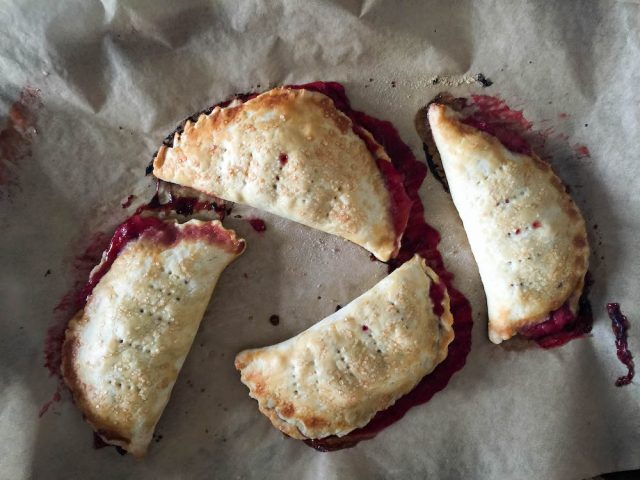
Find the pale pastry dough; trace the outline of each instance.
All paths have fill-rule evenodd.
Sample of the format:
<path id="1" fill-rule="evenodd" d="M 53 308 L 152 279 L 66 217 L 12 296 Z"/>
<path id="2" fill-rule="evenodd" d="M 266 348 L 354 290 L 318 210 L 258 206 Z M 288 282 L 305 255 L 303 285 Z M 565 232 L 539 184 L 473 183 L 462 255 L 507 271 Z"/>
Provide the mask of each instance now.
<path id="1" fill-rule="evenodd" d="M 177 232 L 175 241 L 170 244 L 159 241 L 157 236 L 144 234 L 126 245 L 107 272 L 96 285 L 85 306 L 69 323 L 63 348 L 63 376 L 73 395 L 74 400 L 86 419 L 105 442 L 119 446 L 136 456 L 144 456 L 156 425 L 167 402 L 176 379 L 189 350 L 216 283 L 224 268 L 244 250 L 244 240 L 238 239 L 233 231 L 225 230 L 218 221 L 208 222 L 193 220 L 180 225 L 168 219 L 167 224 L 174 225 Z"/>
<path id="2" fill-rule="evenodd" d="M 447 106 L 435 103 L 429 107 L 428 116 L 434 140 L 440 154 L 454 203 L 463 222 L 471 248 L 479 268 L 487 299 L 489 322 L 489 337 L 495 344 L 510 338 L 521 329 L 545 321 L 549 313 L 568 303 L 574 312 L 583 287 L 588 264 L 589 251 L 585 223 L 578 209 L 551 168 L 534 154 L 530 156 L 511 152 L 496 138 L 461 122 L 458 114 Z"/>
<path id="3" fill-rule="evenodd" d="M 447 356 L 448 346 L 454 336 L 446 288 L 421 257 L 417 255 L 368 291 L 340 310 L 295 337 L 274 346 L 243 351 L 237 355 L 235 363 L 243 382 L 249 387 L 250 395 L 258 401 L 259 408 L 276 427 L 291 437 L 316 439 L 334 435 L 343 436 L 369 422 L 376 412 L 385 409 L 411 390 Z M 444 294 L 440 305 L 435 307 L 429 294 L 434 281 Z M 433 310 L 443 311 L 439 316 Z"/>
<path id="4" fill-rule="evenodd" d="M 208 115 L 202 114 L 195 123 L 187 120 L 183 132 L 175 134 L 172 147 L 162 146 L 154 159 L 153 172 L 157 178 L 193 188 L 230 201 L 246 204 L 347 239 L 367 249 L 384 262 L 397 254 L 401 235 L 395 232 L 391 209 L 391 200 L 376 161 L 391 161 L 380 145 L 374 158 L 361 137 L 354 133 L 351 120 L 336 108 L 330 98 L 320 93 L 301 89 L 277 88 L 244 102 L 235 102 L 224 108 L 217 107 Z M 369 133 L 361 130 L 372 144 L 377 145 Z"/>

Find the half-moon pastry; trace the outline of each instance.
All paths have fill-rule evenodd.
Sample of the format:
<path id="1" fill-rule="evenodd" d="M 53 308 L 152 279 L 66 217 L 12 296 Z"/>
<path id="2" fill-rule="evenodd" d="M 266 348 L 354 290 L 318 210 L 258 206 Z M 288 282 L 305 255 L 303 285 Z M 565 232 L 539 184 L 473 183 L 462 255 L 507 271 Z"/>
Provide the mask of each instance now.
<path id="1" fill-rule="evenodd" d="M 393 195 L 386 187 L 384 172 L 391 171 L 397 175 L 386 152 L 365 129 L 356 125 L 324 94 L 302 88 L 284 87 L 274 89 L 243 101 L 238 99 L 223 107 L 217 106 L 208 114 L 203 114 L 195 121 L 187 120 L 182 131 L 174 134 L 172 146 L 162 145 L 154 159 L 153 174 L 160 179 L 193 188 L 230 201 L 246 204 L 349 240 L 367 249 L 382 261 L 387 261 L 397 254 L 408 216 L 408 200 L 399 183 Z M 399 208 L 397 201 L 406 204 Z"/>
<path id="2" fill-rule="evenodd" d="M 574 322 L 588 266 L 589 248 L 584 220 L 562 183 L 548 164 L 532 153 L 518 153 L 507 148 L 495 137 L 465 123 L 458 113 L 446 105 L 434 103 L 429 106 L 428 117 L 433 137 L 441 158 L 453 200 L 461 218 L 484 285 L 487 300 L 489 323 L 489 339 L 497 344 L 519 333 L 532 338 L 552 333 Z"/>
<path id="3" fill-rule="evenodd" d="M 136 456 L 144 455 L 156 425 L 169 399 L 171 391 L 190 348 L 219 276 L 228 264 L 244 251 L 244 241 L 215 221 L 192 220 L 183 224 L 173 221 L 135 215 L 119 227 L 99 265 L 92 271 L 86 304 L 69 323 L 63 348 L 62 367 L 64 379 L 71 391 L 75 402 L 88 422 L 105 442 L 121 447 Z"/>
<path id="4" fill-rule="evenodd" d="M 274 346 L 243 351 L 237 355 L 235 363 L 243 382 L 249 387 L 250 395 L 258 401 L 260 411 L 268 417 L 275 427 L 292 437 L 300 439 L 317 439 L 333 435 L 342 436 L 367 424 L 378 411 L 384 410 L 409 391 L 447 356 L 448 346 L 454 336 L 452 328 L 453 318 L 449 309 L 449 298 L 445 286 L 422 258 L 416 255 L 368 291 L 341 309 L 295 337 Z"/>

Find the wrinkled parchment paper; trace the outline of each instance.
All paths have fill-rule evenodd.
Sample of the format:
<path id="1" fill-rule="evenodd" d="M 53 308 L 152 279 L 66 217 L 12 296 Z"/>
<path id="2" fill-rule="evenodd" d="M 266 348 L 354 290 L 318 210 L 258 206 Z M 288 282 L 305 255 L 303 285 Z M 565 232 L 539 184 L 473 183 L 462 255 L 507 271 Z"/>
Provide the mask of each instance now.
<path id="1" fill-rule="evenodd" d="M 39 88 L 41 101 L 28 153 L 9 168 L 13 179 L 0 203 L 0 478 L 22 478 L 511 478 L 579 479 L 605 472 L 640 467 L 640 393 L 637 383 L 617 389 L 613 380 L 625 371 L 616 358 L 605 301 L 619 301 L 631 321 L 630 346 L 640 360 L 640 233 L 639 156 L 640 7 L 637 1 L 518 1 L 390 2 L 359 0 L 308 2 L 226 2 L 80 1 L 4 2 L 0 6 L 0 112 L 4 121 L 23 87 Z M 431 175 L 421 190 L 429 222 L 441 229 L 444 260 L 474 307 L 474 344 L 466 366 L 441 393 L 372 440 L 338 453 L 319 453 L 278 433 L 260 413 L 233 367 L 233 356 L 241 349 L 283 340 L 306 328 L 374 285 L 386 272 L 381 264 L 369 261 L 368 253 L 341 240 L 240 206 L 233 213 L 263 217 L 269 230 L 257 235 L 244 220 L 230 218 L 225 224 L 238 230 L 249 242 L 245 255 L 225 271 L 157 431 L 158 435 L 144 461 L 120 455 L 113 449 L 93 450 L 91 432 L 66 394 L 40 419 L 37 412 L 57 386 L 42 365 L 44 336 L 54 317 L 52 309 L 74 280 L 70 263 L 96 231 L 109 231 L 130 212 L 119 205 L 129 193 L 148 200 L 152 192 L 144 168 L 164 136 L 184 117 L 236 92 L 319 79 L 343 81 L 355 107 L 392 121 L 420 159 L 422 146 L 411 124 L 416 110 L 444 88 L 465 96 L 471 93 L 500 95 L 543 129 L 553 129 L 548 144 L 556 170 L 569 185 L 588 222 L 595 282 L 592 299 L 596 319 L 592 336 L 559 349 L 515 351 L 489 344 L 486 333 L 486 307 L 476 267 L 452 202 Z M 494 82 L 489 88 L 462 81 L 482 72 Z M 587 145 L 591 155 L 576 154 L 575 145 Z M 268 323 L 272 313 L 281 316 L 277 328 Z"/>

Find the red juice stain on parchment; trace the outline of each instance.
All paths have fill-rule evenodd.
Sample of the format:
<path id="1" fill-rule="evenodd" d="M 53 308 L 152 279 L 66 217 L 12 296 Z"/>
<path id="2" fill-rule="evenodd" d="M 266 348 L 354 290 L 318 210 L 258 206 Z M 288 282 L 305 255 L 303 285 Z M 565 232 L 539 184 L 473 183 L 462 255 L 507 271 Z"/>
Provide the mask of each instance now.
<path id="1" fill-rule="evenodd" d="M 497 137 L 505 147 L 517 153 L 528 154 L 532 153 L 532 147 L 526 136 L 532 129 L 533 123 L 526 119 L 522 110 L 516 110 L 509 107 L 504 100 L 497 97 L 486 95 L 471 95 L 470 112 L 462 119 L 464 123 Z"/>
<path id="2" fill-rule="evenodd" d="M 51 399 L 41 406 L 39 417 L 43 416 L 53 404 L 61 400 L 61 393 L 65 388 L 61 371 L 62 349 L 64 341 L 66 328 L 69 320 L 82 306 L 80 299 L 81 294 L 91 270 L 100 262 L 103 252 L 109 243 L 110 235 L 100 232 L 89 237 L 89 241 L 80 253 L 71 259 L 70 264 L 72 276 L 72 286 L 53 309 L 54 318 L 53 323 L 49 328 L 45 337 L 44 350 L 44 365 L 52 376 L 56 377 L 59 382 Z"/>
<path id="3" fill-rule="evenodd" d="M 608 303 L 606 307 L 610 318 L 613 332 L 615 336 L 615 343 L 617 356 L 621 363 L 627 367 L 627 374 L 618 378 L 614 384 L 619 387 L 625 386 L 630 384 L 635 374 L 635 367 L 632 355 L 628 347 L 628 336 L 627 332 L 630 326 L 627 317 L 621 311 L 619 303 Z"/>
<path id="4" fill-rule="evenodd" d="M 565 133 L 559 132 L 552 127 L 548 127 L 541 130 L 535 129 L 533 123 L 526 118 L 522 109 L 513 109 L 500 97 L 485 95 L 472 95 L 470 100 L 464 99 L 465 112 L 466 118 L 462 121 L 497 137 L 505 146 L 514 152 L 528 154 L 534 152 L 541 158 L 548 161 L 553 157 L 546 151 L 549 140 L 554 140 L 565 144 L 579 158 L 591 157 L 588 147 L 582 144 L 569 144 L 570 136 Z M 560 120 L 565 120 L 569 118 L 570 114 L 562 112 L 557 115 Z"/>
<path id="5" fill-rule="evenodd" d="M 267 229 L 266 224 L 263 219 L 257 218 L 251 218 L 247 220 L 251 226 L 256 232 L 261 233 L 266 231 Z"/>
<path id="6" fill-rule="evenodd" d="M 581 158 L 586 157 L 590 157 L 590 152 L 588 148 L 584 145 L 583 145 L 578 144 L 573 147 L 576 154 Z"/>
<path id="7" fill-rule="evenodd" d="M 38 416 L 40 418 L 46 413 L 53 404 L 59 402 L 61 399 L 61 386 L 58 386 L 58 387 L 53 395 L 50 400 L 49 400 L 42 405 L 39 411 Z"/>
<path id="8" fill-rule="evenodd" d="M 61 377 L 60 367 L 62 347 L 66 326 L 71 317 L 82 307 L 81 294 L 91 270 L 100 262 L 103 252 L 109 244 L 110 236 L 102 231 L 91 236 L 87 244 L 80 254 L 76 255 L 70 262 L 72 277 L 72 286 L 54 308 L 54 324 L 49 328 L 45 340 L 45 366 L 49 371 L 51 376 Z"/>
<path id="9" fill-rule="evenodd" d="M 35 136 L 38 132 L 36 112 L 42 106 L 40 90 L 30 86 L 25 86 L 22 90 L 19 97 L 10 107 L 5 126 L 0 132 L 0 201 L 4 198 L 10 198 L 12 190 L 19 187 L 18 176 L 18 171 L 22 163 L 29 159 L 32 153 L 32 143 Z"/>
<path id="10" fill-rule="evenodd" d="M 129 194 L 126 199 L 121 203 L 121 207 L 124 209 L 125 209 L 131 206 L 132 202 L 135 200 L 136 196 L 132 194 Z"/>

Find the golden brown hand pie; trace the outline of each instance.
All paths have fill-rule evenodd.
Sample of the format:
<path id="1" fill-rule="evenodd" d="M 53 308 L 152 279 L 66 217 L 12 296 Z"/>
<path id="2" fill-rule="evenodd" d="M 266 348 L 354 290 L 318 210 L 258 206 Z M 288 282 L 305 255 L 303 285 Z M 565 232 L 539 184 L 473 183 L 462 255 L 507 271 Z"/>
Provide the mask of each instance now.
<path id="1" fill-rule="evenodd" d="M 447 289 L 421 257 L 417 255 L 368 291 L 341 309 L 295 337 L 274 346 L 244 351 L 238 354 L 235 362 L 243 382 L 249 387 L 250 395 L 258 401 L 259 408 L 276 427 L 291 437 L 316 439 L 333 435 L 342 436 L 367 424 L 378 411 L 385 409 L 408 392 L 446 357 L 449 343 L 454 339 Z"/>
<path id="2" fill-rule="evenodd" d="M 584 220 L 561 182 L 548 165 L 535 155 L 515 153 L 504 147 L 498 139 L 462 122 L 459 115 L 447 105 L 435 103 L 429 107 L 428 116 L 434 140 L 440 154 L 453 200 L 463 222 L 486 292 L 489 321 L 489 337 L 495 344 L 510 338 L 518 332 L 546 321 L 553 312 L 568 307 L 575 315 L 588 265 L 589 250 Z"/>
<path id="3" fill-rule="evenodd" d="M 160 416 L 167 403 L 178 374 L 187 355 L 216 283 L 224 268 L 244 250 L 244 241 L 237 238 L 233 231 L 225 230 L 218 221 L 205 222 L 194 220 L 179 225 L 174 220 L 156 220 L 137 238 L 126 243 L 109 269 L 100 279 L 87 299 L 86 305 L 69 323 L 63 348 L 63 376 L 73 395 L 74 400 L 87 420 L 105 442 L 121 447 L 136 456 L 144 455 Z M 123 224 L 114 237 L 112 244 L 134 227 Z M 102 262 L 91 274 L 95 275 L 101 270 Z M 131 217 L 138 222 L 149 222 L 138 217 Z M 103 263 L 109 257 L 105 253 Z"/>
<path id="4" fill-rule="evenodd" d="M 175 134 L 172 147 L 162 146 L 154 159 L 153 174 L 160 179 L 194 188 L 230 201 L 246 204 L 326 232 L 343 237 L 367 249 L 384 262 L 397 254 L 402 232 L 395 232 L 392 202 L 377 162 L 391 162 L 384 150 L 365 129 L 359 128 L 356 132 L 350 119 L 336 108 L 332 100 L 324 94 L 303 89 L 277 88 L 242 103 L 238 100 L 223 108 L 216 106 L 210 114 L 200 116 L 196 122 L 187 121 L 183 132 Z M 375 154 L 368 148 L 367 143 L 375 146 Z"/>

